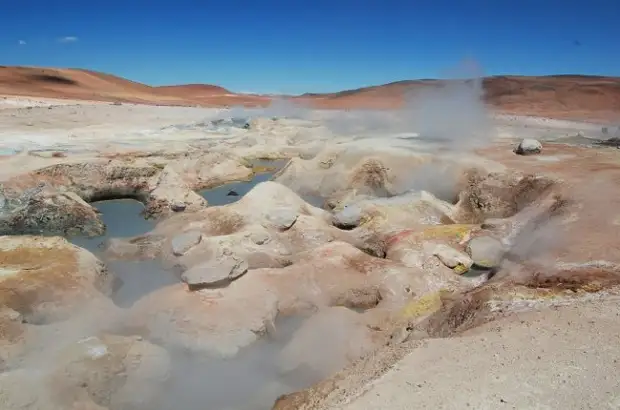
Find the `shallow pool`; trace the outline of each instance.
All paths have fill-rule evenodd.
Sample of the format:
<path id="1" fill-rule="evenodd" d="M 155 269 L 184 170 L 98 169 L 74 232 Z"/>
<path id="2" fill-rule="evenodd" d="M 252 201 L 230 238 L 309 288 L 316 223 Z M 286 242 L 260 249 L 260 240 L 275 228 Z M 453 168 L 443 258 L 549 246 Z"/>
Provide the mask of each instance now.
<path id="1" fill-rule="evenodd" d="M 250 162 L 256 173 L 251 180 L 234 182 L 226 184 L 213 188 L 202 190 L 198 192 L 201 196 L 207 200 L 209 206 L 221 206 L 236 202 L 240 199 L 259 183 L 269 181 L 273 176 L 277 172 L 287 164 L 289 160 L 285 159 L 272 160 L 266 159 L 253 159 Z"/>
<path id="2" fill-rule="evenodd" d="M 178 277 L 172 272 L 166 270 L 158 260 L 130 261 L 108 260 L 103 252 L 106 241 L 112 238 L 124 238 L 138 236 L 146 233 L 153 229 L 155 222 L 151 220 L 146 220 L 142 215 L 144 207 L 140 202 L 131 199 L 95 201 L 91 205 L 101 212 L 101 217 L 106 227 L 105 235 L 93 238 L 75 237 L 68 239 L 74 244 L 90 251 L 103 261 L 110 270 L 118 278 L 118 284 L 112 296 L 112 300 L 120 307 L 130 306 L 141 297 L 162 287 L 178 282 Z"/>

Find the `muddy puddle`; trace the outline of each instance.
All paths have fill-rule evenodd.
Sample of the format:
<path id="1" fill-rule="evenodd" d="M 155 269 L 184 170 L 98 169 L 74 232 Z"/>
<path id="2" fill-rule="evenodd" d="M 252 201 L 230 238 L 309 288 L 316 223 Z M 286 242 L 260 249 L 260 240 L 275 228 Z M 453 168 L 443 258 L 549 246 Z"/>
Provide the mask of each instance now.
<path id="1" fill-rule="evenodd" d="M 251 180 L 234 182 L 213 188 L 202 190 L 198 192 L 202 197 L 206 199 L 210 206 L 220 206 L 234 203 L 240 199 L 259 183 L 272 180 L 275 174 L 285 167 L 289 160 L 287 159 L 270 160 L 266 159 L 257 159 L 249 161 L 255 170 L 255 175 Z M 299 193 L 300 197 L 311 205 L 320 208 L 327 208 L 327 199 L 319 195 Z"/>
<path id="2" fill-rule="evenodd" d="M 254 159 L 248 162 L 250 162 L 255 172 L 255 174 L 251 180 L 234 182 L 226 184 L 213 188 L 202 190 L 198 192 L 201 196 L 207 200 L 209 206 L 221 206 L 236 202 L 240 199 L 259 183 L 271 180 L 274 175 L 288 163 L 288 159 L 269 160 L 267 159 Z"/>
<path id="3" fill-rule="evenodd" d="M 90 251 L 103 261 L 119 280 L 111 299 L 120 307 L 126 307 L 130 306 L 141 297 L 162 287 L 178 282 L 177 276 L 164 268 L 158 260 L 134 261 L 127 261 L 107 260 L 103 252 L 105 243 L 108 239 L 130 237 L 141 235 L 154 228 L 155 221 L 144 219 L 141 213 L 144 207 L 139 201 L 128 199 L 93 202 L 91 205 L 100 211 L 102 220 L 106 227 L 106 233 L 101 236 L 92 238 L 76 237 L 69 239 L 72 243 Z"/>
<path id="4" fill-rule="evenodd" d="M 264 173 L 256 174 L 251 180 L 247 181 L 234 182 L 213 188 L 199 191 L 200 195 L 207 200 L 209 206 L 221 206 L 236 202 L 249 192 L 253 187 L 262 182 L 269 181 L 275 172 L 266 172 Z"/>

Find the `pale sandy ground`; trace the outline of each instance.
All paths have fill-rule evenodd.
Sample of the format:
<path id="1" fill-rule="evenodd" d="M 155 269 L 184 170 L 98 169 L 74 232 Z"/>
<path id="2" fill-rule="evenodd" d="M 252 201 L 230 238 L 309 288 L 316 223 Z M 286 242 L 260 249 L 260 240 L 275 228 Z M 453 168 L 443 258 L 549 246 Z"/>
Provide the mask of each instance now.
<path id="1" fill-rule="evenodd" d="M 413 351 L 358 398 L 340 409 L 345 410 L 380 409 L 390 410 L 428 408 L 463 409 L 620 409 L 620 307 L 617 300 L 607 300 L 520 314 L 486 325 L 462 337 L 431 341 Z M 358 119 L 335 112 L 304 113 L 302 117 L 334 120 L 338 126 L 330 128 L 305 119 L 288 122 L 279 128 L 246 131 L 238 129 L 223 133 L 210 133 L 190 125 L 228 114 L 222 110 L 186 107 L 159 107 L 125 104 L 117 106 L 106 103 L 83 103 L 34 99 L 4 99 L 0 98 L 0 155 L 36 150 L 86 151 L 85 156 L 104 150 L 143 149 L 185 149 L 195 142 L 234 147 L 253 137 L 256 145 L 279 145 L 321 145 L 325 143 L 361 139 L 376 146 L 393 145 L 415 149 L 421 145 L 414 139 L 403 139 L 403 129 L 390 134 L 389 130 L 358 131 Z M 495 116 L 493 138 L 529 138 L 555 139 L 573 136 L 580 130 L 587 136 L 600 137 L 600 125 L 529 117 Z M 23 154 L 4 158 L 0 161 L 0 178 L 47 164 L 45 159 Z"/>
<path id="2" fill-rule="evenodd" d="M 32 106 L 0 110 L 0 145 L 6 149 L 61 149 L 74 148 L 99 149 L 111 143 L 117 145 L 127 145 L 136 140 L 144 144 L 161 140 L 173 140 L 179 136 L 167 136 L 159 129 L 169 125 L 190 123 L 214 116 L 218 110 L 201 109 L 188 107 L 164 107 L 140 105 L 128 105 L 115 106 L 107 103 L 68 104 L 45 106 Z"/>
<path id="3" fill-rule="evenodd" d="M 487 324 L 456 338 L 430 340 L 424 345 L 414 350 L 399 362 L 362 395 L 339 410 L 465 409 L 604 409 L 620 409 L 620 306 L 616 297 L 601 301 L 582 302 L 578 304 L 513 315 L 507 318 Z"/>
<path id="4" fill-rule="evenodd" d="M 52 105 L 61 105 L 80 104 L 85 102 L 83 101 L 71 100 L 46 98 L 30 97 L 8 96 L 0 96 L 0 109 L 6 109 L 22 107 L 46 107 Z"/>
<path id="5" fill-rule="evenodd" d="M 260 136 L 266 133 L 232 129 L 225 133 L 206 132 L 191 125 L 220 117 L 261 114 L 278 116 L 291 114 L 290 110 L 279 108 L 264 111 L 211 109 L 205 108 L 153 106 L 131 104 L 115 105 L 108 103 L 79 103 L 75 101 L 10 97 L 0 97 L 0 156 L 24 150 L 98 150 L 143 147 L 155 149 L 199 141 L 231 139 L 235 137 Z M 415 137 L 415 129 L 406 123 L 390 130 L 391 119 L 389 114 L 345 113 L 334 111 L 321 111 L 297 110 L 291 113 L 307 124 L 297 127 L 308 132 L 308 140 L 334 139 L 339 136 L 343 142 L 352 138 L 379 139 L 383 142 L 410 148 L 415 144 L 415 140 L 401 141 L 407 135 Z M 532 137 L 546 139 L 575 135 L 578 130 L 588 135 L 600 136 L 600 125 L 579 123 L 530 117 L 495 116 L 493 124 L 492 138 L 507 138 Z M 295 137 L 296 131 L 294 126 L 270 131 Z M 317 127 L 316 123 L 326 123 L 324 127 Z M 483 142 L 490 138 L 485 135 Z"/>

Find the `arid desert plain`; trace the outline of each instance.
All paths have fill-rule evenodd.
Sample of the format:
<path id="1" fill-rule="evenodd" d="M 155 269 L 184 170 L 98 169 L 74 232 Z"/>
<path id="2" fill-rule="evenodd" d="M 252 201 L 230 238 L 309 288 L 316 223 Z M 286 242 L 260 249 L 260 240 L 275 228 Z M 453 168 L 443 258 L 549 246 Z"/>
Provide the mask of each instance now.
<path id="1" fill-rule="evenodd" d="M 115 93 L 103 95 L 87 72 L 44 74 L 3 68 L 8 80 L 0 84 L 0 294 L 0 408 L 7 410 L 260 410 L 337 409 L 344 410 L 465 409 L 620 409 L 620 94 L 617 79 L 539 79 L 576 94 L 550 95 L 522 79 L 498 79 L 501 84 L 522 84 L 491 95 L 480 80 L 429 87 L 395 101 L 392 85 L 338 95 L 289 97 L 246 96 L 196 86 L 178 91 L 101 86 Z M 29 75 L 31 82 L 19 88 L 14 79 Z"/>

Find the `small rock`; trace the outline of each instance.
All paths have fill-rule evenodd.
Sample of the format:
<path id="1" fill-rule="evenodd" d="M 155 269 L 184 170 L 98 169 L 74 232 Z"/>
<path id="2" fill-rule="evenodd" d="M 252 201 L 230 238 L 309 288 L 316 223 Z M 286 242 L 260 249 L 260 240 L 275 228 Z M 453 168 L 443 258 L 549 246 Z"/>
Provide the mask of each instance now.
<path id="1" fill-rule="evenodd" d="M 599 145 L 609 146 L 619 148 L 620 146 L 620 137 L 611 137 L 611 138 L 598 142 Z"/>
<path id="2" fill-rule="evenodd" d="M 296 221 L 298 217 L 298 213 L 290 208 L 283 207 L 279 208 L 276 208 L 268 212 L 265 216 L 265 218 L 269 223 L 271 225 L 277 229 L 284 230 L 289 229 Z"/>
<path id="3" fill-rule="evenodd" d="M 520 143 L 515 150 L 515 153 L 519 155 L 528 155 L 539 154 L 542 150 L 542 144 L 538 141 L 534 139 L 523 139 Z"/>
<path id="4" fill-rule="evenodd" d="M 230 256 L 229 258 L 206 262 L 194 267 L 183 273 L 181 277 L 184 282 L 188 284 L 189 290 L 198 290 L 206 288 L 215 288 L 227 286 L 229 283 L 245 274 L 248 270 L 248 264 L 243 260 L 238 260 Z"/>
<path id="5" fill-rule="evenodd" d="M 289 256 L 293 254 L 293 252 L 288 248 L 280 248 L 276 251 L 278 251 L 279 255 L 285 256 Z"/>
<path id="6" fill-rule="evenodd" d="M 172 203 L 171 203 L 170 207 L 172 211 L 177 212 L 181 212 L 186 210 L 187 206 L 185 203 L 176 201 Z"/>
<path id="7" fill-rule="evenodd" d="M 460 275 L 464 274 L 469 271 L 469 267 L 468 269 L 465 265 L 459 263 L 458 265 L 453 268 L 453 270 L 456 274 Z"/>
<path id="8" fill-rule="evenodd" d="M 508 224 L 509 226 L 510 222 L 511 221 L 505 218 L 489 218 L 484 220 L 480 227 L 485 230 L 496 230 L 505 229 Z"/>
<path id="9" fill-rule="evenodd" d="M 332 220 L 332 225 L 343 228 L 352 228 L 356 227 L 360 224 L 362 215 L 362 210 L 359 206 L 355 205 L 345 206 L 341 211 L 333 215 Z"/>
<path id="10" fill-rule="evenodd" d="M 270 240 L 270 237 L 268 233 L 264 232 L 255 232 L 251 234 L 250 238 L 252 242 L 258 245 L 262 245 L 266 243 Z"/>
<path id="11" fill-rule="evenodd" d="M 18 312 L 10 308 L 8 308 L 0 310 L 0 318 L 4 318 L 8 320 L 8 321 L 17 322 L 21 322 L 24 320 L 21 314 Z"/>
<path id="12" fill-rule="evenodd" d="M 34 156 L 42 158 L 62 158 L 67 156 L 65 152 L 60 151 L 46 150 L 42 150 L 38 151 L 29 151 L 28 154 Z"/>
<path id="13" fill-rule="evenodd" d="M 198 231 L 189 231 L 174 237 L 171 242 L 173 254 L 176 256 L 181 256 L 185 254 L 189 250 L 200 242 L 202 238 L 202 233 Z"/>
<path id="14" fill-rule="evenodd" d="M 249 269 L 253 269 L 272 268 L 282 267 L 282 263 L 275 258 L 269 254 L 265 252 L 252 252 L 245 256 Z"/>
<path id="15" fill-rule="evenodd" d="M 397 345 L 407 341 L 410 335 L 411 330 L 412 329 L 407 326 L 401 326 L 396 329 L 390 336 L 390 338 L 388 342 L 388 345 Z"/>
<path id="16" fill-rule="evenodd" d="M 475 265 L 485 268 L 491 268 L 499 266 L 504 255 L 505 251 L 504 247 L 500 241 L 490 236 L 481 236 L 473 239 L 468 243 L 466 251 L 472 259 Z"/>
<path id="17" fill-rule="evenodd" d="M 457 274 L 462 274 L 469 270 L 473 263 L 472 259 L 465 254 L 444 244 L 439 244 L 434 247 L 433 255 L 439 258 L 443 264 L 452 269 L 454 269 Z"/>
<path id="18" fill-rule="evenodd" d="M 227 194 L 227 196 L 239 196 L 239 195 L 236 191 L 232 190 L 230 190 Z"/>

